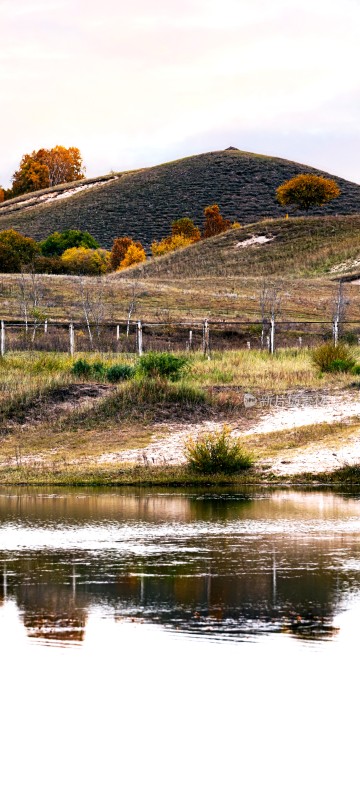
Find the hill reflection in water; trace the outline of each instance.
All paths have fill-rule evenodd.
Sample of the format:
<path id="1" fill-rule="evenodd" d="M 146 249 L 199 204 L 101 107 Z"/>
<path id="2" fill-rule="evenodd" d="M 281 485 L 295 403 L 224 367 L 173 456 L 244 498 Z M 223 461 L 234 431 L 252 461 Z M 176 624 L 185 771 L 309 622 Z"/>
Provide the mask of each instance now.
<path id="1" fill-rule="evenodd" d="M 92 612 L 118 620 L 146 621 L 185 633 L 208 637 L 242 639 L 252 635 L 277 631 L 299 636 L 320 638 L 334 635 L 333 619 L 338 611 L 348 606 L 360 589 L 360 547 L 359 498 L 324 492 L 275 491 L 231 496 L 225 492 L 203 494 L 180 491 L 156 492 L 127 490 L 102 492 L 71 490 L 48 494 L 28 491 L 3 491 L 0 497 L 0 568 L 3 578 L 0 588 L 0 604 L 7 600 L 15 601 L 20 617 L 29 637 L 50 643 L 81 643 L 85 636 L 88 617 Z"/>

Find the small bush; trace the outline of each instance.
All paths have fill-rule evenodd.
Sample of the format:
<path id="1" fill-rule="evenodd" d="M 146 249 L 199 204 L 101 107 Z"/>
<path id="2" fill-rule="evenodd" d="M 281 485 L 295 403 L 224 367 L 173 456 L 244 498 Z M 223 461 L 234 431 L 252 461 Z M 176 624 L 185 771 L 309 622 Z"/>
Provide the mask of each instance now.
<path id="1" fill-rule="evenodd" d="M 202 434 L 195 439 L 190 437 L 186 442 L 185 451 L 187 457 L 188 465 L 191 470 L 205 474 L 215 474 L 220 473 L 231 474 L 248 469 L 252 466 L 253 462 L 252 456 L 243 450 L 238 440 L 231 437 L 229 429 L 225 426 L 220 432 Z"/>
<path id="2" fill-rule="evenodd" d="M 112 383 L 116 383 L 122 381 L 131 379 L 133 376 L 135 371 L 134 368 L 129 365 L 125 364 L 116 364 L 107 369 L 106 373 L 106 377 L 108 381 Z"/>
<path id="3" fill-rule="evenodd" d="M 92 365 L 85 359 L 80 358 L 75 361 L 72 367 L 72 373 L 77 377 L 90 377 L 92 370 Z"/>
<path id="4" fill-rule="evenodd" d="M 188 363 L 188 359 L 183 356 L 178 356 L 168 353 L 149 352 L 140 357 L 137 370 L 140 376 L 148 378 L 165 378 L 174 381 L 179 379 Z"/>
<path id="5" fill-rule="evenodd" d="M 103 379 L 106 377 L 107 370 L 103 363 L 99 361 L 89 362 L 85 359 L 81 358 L 74 362 L 72 369 L 72 373 L 78 377 L 84 378 Z"/>
<path id="6" fill-rule="evenodd" d="M 360 375 L 360 366 L 359 364 L 355 364 L 351 371 L 353 375 Z"/>
<path id="7" fill-rule="evenodd" d="M 344 372 L 351 371 L 355 365 L 355 361 L 349 348 L 344 344 L 340 343 L 336 345 L 330 342 L 328 342 L 314 349 L 312 353 L 312 359 L 314 364 L 323 372 Z"/>
<path id="8" fill-rule="evenodd" d="M 107 375 L 107 370 L 103 362 L 99 361 L 96 361 L 91 364 L 91 373 L 94 378 L 99 379 L 97 380 L 104 379 Z"/>

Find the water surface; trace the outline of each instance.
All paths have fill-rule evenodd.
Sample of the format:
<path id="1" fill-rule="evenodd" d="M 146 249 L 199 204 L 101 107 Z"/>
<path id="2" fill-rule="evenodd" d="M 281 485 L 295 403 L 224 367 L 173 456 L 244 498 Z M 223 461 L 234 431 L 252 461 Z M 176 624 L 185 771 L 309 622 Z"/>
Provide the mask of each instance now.
<path id="1" fill-rule="evenodd" d="M 216 797 L 277 798 L 358 796 L 356 763 L 360 605 L 360 495 L 282 491 L 230 495 L 226 492 L 77 490 L 48 492 L 0 490 L 0 664 L 2 784 L 16 797 L 98 797 L 105 794 L 128 797 Z"/>

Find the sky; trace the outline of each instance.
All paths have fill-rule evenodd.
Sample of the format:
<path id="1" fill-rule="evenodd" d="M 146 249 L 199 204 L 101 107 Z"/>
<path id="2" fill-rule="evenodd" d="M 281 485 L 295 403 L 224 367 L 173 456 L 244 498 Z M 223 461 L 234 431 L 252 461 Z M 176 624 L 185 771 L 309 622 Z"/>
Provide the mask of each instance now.
<path id="1" fill-rule="evenodd" d="M 0 51 L 0 117 L 1 121 L 0 184 L 7 187 L 23 154 L 44 147 L 60 145 L 80 147 L 88 176 L 152 165 L 192 154 L 234 146 L 244 150 L 288 158 L 360 183 L 359 135 L 360 131 L 360 75 L 359 62 L 360 0 L 156 0 L 0 0 L 0 27 L 3 42 Z"/>

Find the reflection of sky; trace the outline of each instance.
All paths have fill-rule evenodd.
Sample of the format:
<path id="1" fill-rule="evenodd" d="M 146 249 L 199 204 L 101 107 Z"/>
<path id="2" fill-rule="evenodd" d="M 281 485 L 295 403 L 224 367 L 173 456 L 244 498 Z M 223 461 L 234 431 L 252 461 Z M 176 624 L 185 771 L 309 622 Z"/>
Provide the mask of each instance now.
<path id="1" fill-rule="evenodd" d="M 1 723 L 0 727 L 1 791 L 15 798 L 35 796 L 38 800 L 71 798 L 128 797 L 132 800 L 155 796 L 160 800 L 200 797 L 216 800 L 220 797 L 245 797 L 249 800 L 325 797 L 330 800 L 353 797 L 358 780 L 358 745 L 354 723 L 358 715 L 358 656 L 359 606 L 343 620 L 339 618 L 340 636 L 321 647 L 302 643 L 288 637 L 272 637 L 240 645 L 179 638 L 154 627 L 102 620 L 100 610 L 90 617 L 83 646 L 63 649 L 30 645 L 10 603 L 4 613 L 0 608 L 1 652 L 0 669 Z"/>
<path id="2" fill-rule="evenodd" d="M 360 10 L 357 0 L 301 0 L 272 0 L 223 0 L 185 0 L 179 3 L 162 0 L 104 1 L 101 5 L 93 0 L 56 0 L 48 2 L 20 0 L 16 3 L 0 2 L 0 24 L 4 39 L 0 55 L 0 82 L 2 121 L 2 146 L 0 156 L 0 182 L 7 184 L 23 152 L 59 143 L 80 146 L 90 175 L 159 162 L 195 152 L 235 145 L 242 149 L 288 157 L 360 181 L 358 162 L 359 100 L 358 42 Z"/>

